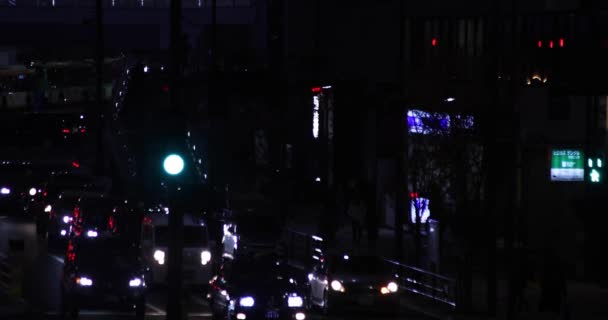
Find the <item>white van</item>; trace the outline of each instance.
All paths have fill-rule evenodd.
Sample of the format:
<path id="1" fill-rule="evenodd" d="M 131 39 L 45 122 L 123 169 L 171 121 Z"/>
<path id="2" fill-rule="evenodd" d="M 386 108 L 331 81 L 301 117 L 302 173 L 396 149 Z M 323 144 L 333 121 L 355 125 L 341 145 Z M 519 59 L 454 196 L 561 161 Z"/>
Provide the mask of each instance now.
<path id="1" fill-rule="evenodd" d="M 212 274 L 211 247 L 209 240 L 207 227 L 202 219 L 198 219 L 190 215 L 185 214 L 183 222 L 183 237 L 182 282 L 184 286 L 196 286 L 208 284 Z M 145 261 L 150 268 L 147 280 L 153 284 L 167 284 L 169 233 L 168 223 L 169 219 L 169 215 L 163 212 L 159 213 L 146 214 L 143 220 L 141 246 L 143 251 L 142 255 Z"/>

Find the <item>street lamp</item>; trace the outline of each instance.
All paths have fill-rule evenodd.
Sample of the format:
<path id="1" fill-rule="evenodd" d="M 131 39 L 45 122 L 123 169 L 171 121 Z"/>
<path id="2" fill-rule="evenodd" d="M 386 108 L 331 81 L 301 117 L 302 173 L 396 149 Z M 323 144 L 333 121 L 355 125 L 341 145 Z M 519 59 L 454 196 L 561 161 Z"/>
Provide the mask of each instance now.
<path id="1" fill-rule="evenodd" d="M 171 175 L 173 176 L 178 175 L 183 172 L 184 166 L 185 166 L 183 158 L 179 155 L 175 154 L 171 154 L 167 156 L 166 156 L 163 162 L 163 168 L 167 174 Z"/>

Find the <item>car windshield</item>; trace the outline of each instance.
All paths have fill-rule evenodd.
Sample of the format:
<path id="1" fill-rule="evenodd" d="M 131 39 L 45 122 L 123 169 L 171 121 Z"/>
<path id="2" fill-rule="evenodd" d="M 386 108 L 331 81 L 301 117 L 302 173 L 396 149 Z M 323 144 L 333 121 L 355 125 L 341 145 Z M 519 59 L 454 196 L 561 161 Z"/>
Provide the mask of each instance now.
<path id="1" fill-rule="evenodd" d="M 135 263 L 137 263 L 137 250 L 128 242 L 123 241 L 106 239 L 107 240 L 94 239 L 96 240 L 90 240 L 82 241 L 77 244 L 76 254 L 78 266 L 79 265 L 84 268 L 91 268 L 100 269 L 103 267 L 114 269 L 125 269 L 132 268 Z"/>
<path id="2" fill-rule="evenodd" d="M 182 236 L 183 234 L 183 241 L 184 247 L 207 247 L 207 230 L 205 226 L 184 226 Z M 157 226 L 155 229 L 155 242 L 157 246 L 168 246 L 169 240 L 169 231 L 167 226 Z"/>
<path id="3" fill-rule="evenodd" d="M 359 256 L 337 255 L 332 257 L 329 264 L 330 272 L 334 274 L 364 274 L 368 275 L 373 274 L 375 275 L 380 274 L 390 274 L 391 270 L 388 263 L 379 257 L 375 256 Z"/>
<path id="4" fill-rule="evenodd" d="M 246 285 L 265 284 L 271 284 L 275 286 L 287 286 L 289 277 L 287 271 L 281 264 L 277 264 L 277 260 L 271 255 L 265 255 L 261 257 L 241 257 L 240 260 L 235 260 L 233 264 L 225 266 L 229 275 L 231 281 Z"/>

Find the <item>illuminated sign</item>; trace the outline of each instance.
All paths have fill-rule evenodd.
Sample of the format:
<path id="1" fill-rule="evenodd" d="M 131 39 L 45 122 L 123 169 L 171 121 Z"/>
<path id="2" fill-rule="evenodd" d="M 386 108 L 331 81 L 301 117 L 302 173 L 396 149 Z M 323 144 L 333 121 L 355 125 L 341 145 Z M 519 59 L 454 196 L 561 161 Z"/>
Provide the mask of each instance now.
<path id="1" fill-rule="evenodd" d="M 407 120 L 410 134 L 420 134 L 424 135 L 433 134 L 449 133 L 453 129 L 459 128 L 468 130 L 474 128 L 474 117 L 466 115 L 451 115 L 443 113 L 432 113 L 420 110 L 409 110 L 407 114 Z M 452 102 L 454 98 L 448 98 L 446 101 Z"/>
<path id="2" fill-rule="evenodd" d="M 416 223 L 416 213 L 418 212 L 420 219 L 420 223 L 426 223 L 430 215 L 430 211 L 429 207 L 430 199 L 417 197 L 411 200 L 411 204 L 410 217 L 412 223 Z"/>
<path id="3" fill-rule="evenodd" d="M 319 112 L 320 108 L 319 97 L 318 95 L 314 95 L 313 98 L 313 126 L 312 131 L 314 139 L 318 139 L 319 135 Z"/>
<path id="4" fill-rule="evenodd" d="M 584 181 L 584 159 L 582 150 L 570 149 L 554 149 L 551 153 L 551 181 Z"/>

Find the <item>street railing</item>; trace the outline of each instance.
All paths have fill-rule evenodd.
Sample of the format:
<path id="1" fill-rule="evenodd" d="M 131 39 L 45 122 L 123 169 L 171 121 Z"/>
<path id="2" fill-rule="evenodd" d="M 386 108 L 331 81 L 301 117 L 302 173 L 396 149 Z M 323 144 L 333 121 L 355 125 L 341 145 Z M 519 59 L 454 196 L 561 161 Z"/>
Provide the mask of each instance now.
<path id="1" fill-rule="evenodd" d="M 410 293 L 427 298 L 439 303 L 444 304 L 452 308 L 456 308 L 457 287 L 456 280 L 431 272 L 388 259 L 384 259 L 396 268 L 396 274 L 400 280 L 400 287 Z"/>
<path id="2" fill-rule="evenodd" d="M 322 254 L 326 249 L 324 240 L 320 236 L 307 234 L 308 233 L 301 232 L 291 229 L 287 229 L 285 238 L 287 249 L 287 256 L 289 261 L 297 265 L 306 269 L 311 269 L 314 263 L 320 259 Z"/>
<path id="3" fill-rule="evenodd" d="M 46 8 L 94 8 L 96 4 L 96 0 L 0 0 L 0 7 L 23 7 Z M 102 0 L 103 6 L 110 9 L 115 8 L 119 9 L 124 8 L 149 8 L 166 9 L 170 8 L 170 0 Z M 216 6 L 219 8 L 240 8 L 251 7 L 255 5 L 255 0 L 216 0 Z M 212 9 L 212 0 L 186 0 L 182 2 L 183 9 Z"/>

